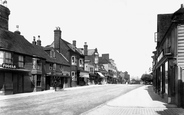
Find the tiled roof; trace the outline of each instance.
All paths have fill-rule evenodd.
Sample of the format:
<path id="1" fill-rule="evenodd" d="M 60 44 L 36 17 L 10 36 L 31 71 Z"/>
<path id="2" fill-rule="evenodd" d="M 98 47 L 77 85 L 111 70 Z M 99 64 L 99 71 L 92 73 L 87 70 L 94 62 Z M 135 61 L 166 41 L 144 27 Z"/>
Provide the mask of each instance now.
<path id="1" fill-rule="evenodd" d="M 71 50 L 74 52 L 75 52 L 81 55 L 84 55 L 81 50 L 80 50 L 72 44 L 62 39 L 60 39 L 64 41 L 64 42 L 70 49 Z"/>
<path id="2" fill-rule="evenodd" d="M 69 62 L 68 61 L 63 55 L 53 48 L 51 47 L 44 47 L 44 50 L 47 51 L 54 50 L 56 57 L 57 58 L 50 58 L 49 54 L 48 53 L 49 58 L 53 61 L 52 62 L 60 64 L 68 65 L 69 67 Z"/>
<path id="3" fill-rule="evenodd" d="M 34 55 L 38 57 L 46 58 L 44 57 L 46 56 L 45 52 L 42 51 L 44 50 L 40 50 L 40 48 L 33 45 L 29 42 L 21 35 L 5 30 L 0 28 L 0 48 L 3 49 L 15 52 L 22 54 L 33 56 Z"/>
<path id="4" fill-rule="evenodd" d="M 105 58 L 99 57 L 99 64 L 107 64 L 111 62 L 109 60 Z"/>
<path id="5" fill-rule="evenodd" d="M 95 51 L 95 49 L 88 49 L 88 55 L 93 55 Z"/>
<path id="6" fill-rule="evenodd" d="M 160 42 L 163 38 L 169 27 L 171 23 L 171 20 L 172 14 L 158 14 L 157 23 L 157 29 L 158 35 L 158 39 Z"/>

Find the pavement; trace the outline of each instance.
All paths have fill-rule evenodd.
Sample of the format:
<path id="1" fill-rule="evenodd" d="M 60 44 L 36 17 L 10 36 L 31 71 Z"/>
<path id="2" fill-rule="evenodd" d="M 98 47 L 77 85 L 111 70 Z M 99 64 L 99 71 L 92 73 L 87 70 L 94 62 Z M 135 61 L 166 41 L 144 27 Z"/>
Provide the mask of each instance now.
<path id="1" fill-rule="evenodd" d="M 141 87 L 131 91 L 114 99 L 109 101 L 86 112 L 81 114 L 82 115 L 184 115 L 184 109 L 180 108 L 176 108 L 178 107 L 175 105 L 170 104 L 166 103 L 164 99 L 160 98 L 162 97 L 156 94 L 155 92 L 154 94 L 153 87 L 150 85 L 145 85 Z"/>
<path id="2" fill-rule="evenodd" d="M 0 95 L 0 101 L 3 100 L 15 98 L 26 97 L 37 95 L 51 93 L 56 91 L 54 90 L 45 90 L 45 91 L 31 92 L 27 93 L 23 93 L 8 95 Z M 71 87 L 62 89 L 60 90 L 65 90 L 66 91 L 79 89 L 93 87 L 98 87 L 103 85 L 89 85 L 87 86 L 83 86 Z"/>

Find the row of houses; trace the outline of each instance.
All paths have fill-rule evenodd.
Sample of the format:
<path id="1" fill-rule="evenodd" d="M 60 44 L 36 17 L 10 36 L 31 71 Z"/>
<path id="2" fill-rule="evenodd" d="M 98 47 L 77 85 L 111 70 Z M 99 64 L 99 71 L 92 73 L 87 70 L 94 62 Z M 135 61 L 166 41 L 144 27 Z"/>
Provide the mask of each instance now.
<path id="1" fill-rule="evenodd" d="M 8 30 L 8 23 L 10 11 L 6 6 L 0 4 L 0 13 L 1 11 L 0 20 L 0 95 L 14 94 L 19 93 L 39 91 L 48 90 L 57 90 L 69 87 L 73 87 L 94 84 L 119 83 L 123 83 L 122 72 L 118 71 L 114 60 L 109 58 L 109 54 L 103 54 L 100 56 L 97 48 L 92 49 L 88 49 L 87 43 L 85 42 L 83 48 L 77 48 L 75 39 L 72 43 L 70 43 L 62 38 L 62 32 L 58 26 L 54 31 L 54 37 L 52 43 L 44 47 L 41 44 L 41 40 L 39 35 L 37 39 L 34 36 L 32 43 L 26 40 L 19 30 L 12 32 Z"/>
<path id="2" fill-rule="evenodd" d="M 153 52 L 154 55 L 152 56 L 153 60 L 153 73 L 152 71 L 153 77 L 153 84 L 155 92 L 156 92 L 169 103 L 174 104 L 180 107 L 184 107 L 184 55 L 184 9 L 182 4 L 181 7 L 176 12 L 168 14 L 158 14 L 157 19 L 157 31 L 155 35 L 156 41 L 157 42 L 156 51 Z"/>

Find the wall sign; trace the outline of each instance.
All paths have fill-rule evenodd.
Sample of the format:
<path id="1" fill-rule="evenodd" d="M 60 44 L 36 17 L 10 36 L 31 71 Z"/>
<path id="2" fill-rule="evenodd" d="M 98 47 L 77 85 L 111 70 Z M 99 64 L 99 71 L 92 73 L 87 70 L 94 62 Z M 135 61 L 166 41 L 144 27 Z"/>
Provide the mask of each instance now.
<path id="1" fill-rule="evenodd" d="M 16 66 L 12 64 L 3 63 L 2 66 L 3 68 L 7 68 L 16 69 Z"/>

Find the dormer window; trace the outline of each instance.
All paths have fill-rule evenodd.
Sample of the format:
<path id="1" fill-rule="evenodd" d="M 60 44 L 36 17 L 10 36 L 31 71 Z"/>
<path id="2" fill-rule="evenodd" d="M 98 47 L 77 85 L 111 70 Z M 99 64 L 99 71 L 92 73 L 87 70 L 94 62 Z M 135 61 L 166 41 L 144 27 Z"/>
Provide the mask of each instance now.
<path id="1" fill-rule="evenodd" d="M 83 67 L 83 59 L 79 59 L 79 67 Z"/>
<path id="2" fill-rule="evenodd" d="M 50 52 L 50 57 L 52 58 L 56 58 L 55 51 L 52 49 Z"/>
<path id="3" fill-rule="evenodd" d="M 76 65 L 76 61 L 77 61 L 75 56 L 72 56 L 71 59 L 71 63 L 72 65 Z"/>

